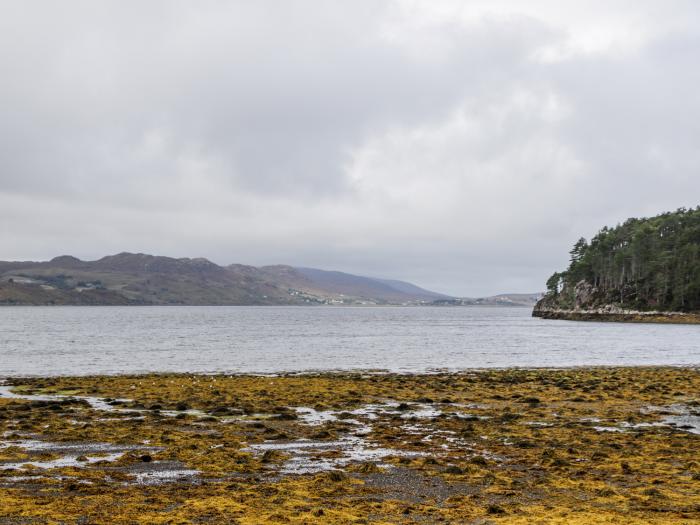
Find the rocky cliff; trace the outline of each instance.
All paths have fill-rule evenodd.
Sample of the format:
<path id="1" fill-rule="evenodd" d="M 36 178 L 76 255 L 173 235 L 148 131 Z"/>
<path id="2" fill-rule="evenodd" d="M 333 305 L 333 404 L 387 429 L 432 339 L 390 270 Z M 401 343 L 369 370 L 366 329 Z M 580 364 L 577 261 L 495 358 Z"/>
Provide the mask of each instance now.
<path id="1" fill-rule="evenodd" d="M 573 294 L 573 306 L 568 302 L 562 302 L 560 298 L 552 294 L 547 295 L 537 302 L 533 310 L 533 316 L 545 319 L 551 319 L 581 321 L 639 322 L 700 324 L 700 314 L 694 313 L 670 311 L 625 309 L 618 305 L 604 302 L 604 297 L 598 289 L 585 281 L 579 281 L 574 288 Z"/>

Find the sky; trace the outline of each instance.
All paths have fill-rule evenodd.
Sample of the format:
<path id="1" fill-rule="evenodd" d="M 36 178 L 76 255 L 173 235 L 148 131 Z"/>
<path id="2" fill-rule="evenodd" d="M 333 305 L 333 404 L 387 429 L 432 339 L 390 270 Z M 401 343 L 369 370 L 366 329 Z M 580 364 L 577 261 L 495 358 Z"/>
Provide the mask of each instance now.
<path id="1" fill-rule="evenodd" d="M 466 297 L 543 290 L 546 277 L 567 265 L 569 249 L 580 236 L 590 238 L 603 226 L 700 203 L 700 2 L 679 0 L 551 1 L 280 0 L 276 1 L 0 0 L 0 260 L 44 260 L 67 253 L 88 261 L 123 251 L 182 257 L 205 257 L 219 264 L 287 264 L 407 280 L 436 291 Z"/>

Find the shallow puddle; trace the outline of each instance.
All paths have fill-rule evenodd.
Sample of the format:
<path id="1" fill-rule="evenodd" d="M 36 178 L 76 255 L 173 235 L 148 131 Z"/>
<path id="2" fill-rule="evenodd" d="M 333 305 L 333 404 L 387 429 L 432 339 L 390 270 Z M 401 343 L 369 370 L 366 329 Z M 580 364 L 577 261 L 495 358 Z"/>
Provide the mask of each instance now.
<path id="1" fill-rule="evenodd" d="M 700 434 L 700 416 L 696 415 L 689 414 L 685 415 L 678 415 L 666 416 L 662 418 L 663 423 L 674 428 L 694 434 Z"/>
<path id="2" fill-rule="evenodd" d="M 416 457 L 426 455 L 420 452 L 409 452 L 375 446 L 358 436 L 349 436 L 335 441 L 314 441 L 305 439 L 284 443 L 268 442 L 251 445 L 243 451 L 255 452 L 259 454 L 268 451 L 276 451 L 291 455 L 289 459 L 285 460 L 277 472 L 281 474 L 298 474 L 315 473 L 344 467 L 352 463 L 360 463 L 371 462 L 380 467 L 389 467 L 380 461 L 390 456 L 399 456 Z"/>
<path id="3" fill-rule="evenodd" d="M 157 485 L 166 483 L 181 482 L 191 482 L 201 474 L 198 470 L 188 468 L 178 461 L 153 461 L 155 462 L 136 464 L 130 466 L 124 470 L 127 474 L 134 476 L 134 483 L 142 485 Z"/>
<path id="4" fill-rule="evenodd" d="M 119 459 L 128 452 L 137 450 L 154 452 L 161 449 L 154 447 L 131 445 L 115 445 L 107 443 L 64 442 L 54 442 L 35 439 L 25 439 L 23 440 L 9 440 L 0 442 L 0 449 L 16 447 L 29 454 L 30 457 L 17 461 L 0 462 L 0 470 L 7 470 L 31 468 L 37 468 L 45 470 L 67 467 L 82 467 L 86 465 L 102 462 L 113 462 Z M 32 455 L 38 456 L 43 454 L 57 455 L 60 457 L 48 460 L 32 459 Z"/>
<path id="5" fill-rule="evenodd" d="M 640 412 L 647 415 L 652 414 L 657 414 L 661 416 L 660 421 L 652 422 L 631 423 L 626 421 L 618 423 L 614 426 L 604 426 L 600 425 L 591 427 L 596 430 L 603 432 L 623 432 L 630 430 L 655 427 L 658 428 L 668 428 L 700 435 L 700 416 L 695 409 L 681 404 L 675 404 L 667 406 L 650 406 L 642 408 Z M 579 421 L 586 422 L 602 422 L 597 418 L 583 418 Z"/>

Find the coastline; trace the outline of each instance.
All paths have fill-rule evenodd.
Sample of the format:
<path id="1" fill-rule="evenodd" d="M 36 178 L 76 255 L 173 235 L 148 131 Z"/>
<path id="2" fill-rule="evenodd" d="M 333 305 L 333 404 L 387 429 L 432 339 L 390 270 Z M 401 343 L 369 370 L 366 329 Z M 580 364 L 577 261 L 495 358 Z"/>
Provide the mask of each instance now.
<path id="1" fill-rule="evenodd" d="M 686 523 L 700 519 L 700 470 L 695 459 L 700 440 L 700 371 L 690 367 L 587 367 L 558 369 L 504 369 L 425 374 L 345 372 L 260 376 L 242 375 L 160 374 L 107 376 L 8 378 L 0 391 L 0 518 L 37 522 L 184 523 L 400 523 L 429 522 L 464 523 Z"/>
<path id="2" fill-rule="evenodd" d="M 534 307 L 532 316 L 544 319 L 553 320 L 608 322 L 637 323 L 682 324 L 700 324 L 700 313 L 625 310 L 612 308 L 603 308 L 591 310 L 540 308 Z"/>

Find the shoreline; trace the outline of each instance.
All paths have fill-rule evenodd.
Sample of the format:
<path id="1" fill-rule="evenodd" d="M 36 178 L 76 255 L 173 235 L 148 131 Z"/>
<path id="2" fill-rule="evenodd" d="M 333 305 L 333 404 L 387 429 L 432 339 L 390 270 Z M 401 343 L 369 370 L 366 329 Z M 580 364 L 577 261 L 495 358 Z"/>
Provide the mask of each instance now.
<path id="1" fill-rule="evenodd" d="M 649 364 L 631 365 L 609 364 L 554 366 L 504 366 L 425 370 L 419 371 L 401 371 L 386 369 L 331 369 L 267 372 L 205 371 L 146 371 L 107 373 L 92 373 L 83 375 L 69 374 L 48 375 L 40 374 L 12 375 L 0 372 L 0 386 L 5 382 L 15 380 L 93 380 L 103 378 L 140 378 L 153 377 L 160 378 L 171 377 L 176 378 L 181 377 L 232 378 L 278 378 L 361 377 L 392 377 L 412 378 L 428 376 L 457 376 L 476 373 L 505 372 L 552 372 L 575 371 L 632 370 L 644 371 L 649 370 L 679 369 L 700 370 L 700 356 L 697 363 L 669 364 Z"/>
<path id="2" fill-rule="evenodd" d="M 575 310 L 540 308 L 535 308 L 532 313 L 533 317 L 551 320 L 557 320 L 601 322 L 638 323 L 673 324 L 700 324 L 700 313 L 668 312 L 654 311 L 650 312 L 625 310 L 615 311 L 610 311 L 605 309 L 591 310 Z"/>

